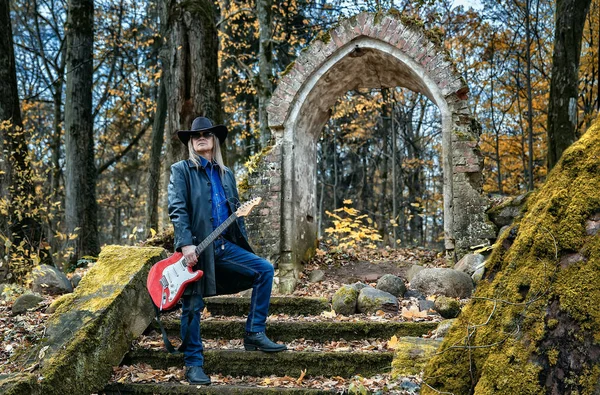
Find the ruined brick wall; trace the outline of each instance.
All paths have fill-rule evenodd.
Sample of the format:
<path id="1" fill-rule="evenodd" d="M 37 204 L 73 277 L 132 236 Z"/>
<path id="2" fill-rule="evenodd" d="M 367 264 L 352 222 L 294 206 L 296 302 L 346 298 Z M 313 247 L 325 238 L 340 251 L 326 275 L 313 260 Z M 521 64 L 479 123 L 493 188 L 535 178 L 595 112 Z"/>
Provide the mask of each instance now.
<path id="1" fill-rule="evenodd" d="M 240 181 L 240 197 L 242 202 L 258 197 L 262 198 L 261 204 L 254 209 L 245 220 L 250 243 L 253 248 L 258 255 L 265 258 L 277 266 L 279 261 L 281 216 L 281 143 L 279 142 L 266 149 L 256 160 L 256 166 L 245 179 Z"/>
<path id="2" fill-rule="evenodd" d="M 347 91 L 361 88 L 404 87 L 423 94 L 438 105 L 442 118 L 442 155 L 444 178 L 444 229 L 446 250 L 459 256 L 467 252 L 470 246 L 488 243 L 496 234 L 485 213 L 489 201 L 482 195 L 482 158 L 478 148 L 479 128 L 468 106 L 468 87 L 439 43 L 439 37 L 434 33 L 424 30 L 421 23 L 394 12 L 386 14 L 363 13 L 340 22 L 338 26 L 318 36 L 286 71 L 279 83 L 268 106 L 269 126 L 277 138 L 276 155 L 267 157 L 259 170 L 249 178 L 249 187 L 268 197 L 271 204 L 251 218 L 252 232 L 257 234 L 256 243 L 260 243 L 265 255 L 279 258 L 279 266 L 284 269 L 282 277 L 290 277 L 286 283 L 285 293 L 292 290 L 302 262 L 309 258 L 316 242 L 316 141 L 335 101 Z M 275 219 L 276 195 L 279 200 L 279 222 Z M 277 178 L 277 184 L 273 184 L 272 176 Z"/>

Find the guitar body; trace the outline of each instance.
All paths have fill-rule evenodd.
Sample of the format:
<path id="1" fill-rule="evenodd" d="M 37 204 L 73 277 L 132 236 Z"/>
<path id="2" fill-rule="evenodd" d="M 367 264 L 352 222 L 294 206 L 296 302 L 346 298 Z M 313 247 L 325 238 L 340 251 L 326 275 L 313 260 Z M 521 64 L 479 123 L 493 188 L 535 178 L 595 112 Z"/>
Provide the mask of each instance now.
<path id="1" fill-rule="evenodd" d="M 172 256 L 157 263 L 150 269 L 147 280 L 147 287 L 154 304 L 161 310 L 168 310 L 175 306 L 182 295 L 187 284 L 198 280 L 204 275 L 203 271 L 199 270 L 195 272 L 186 264 L 186 260 L 181 252 L 175 252 Z M 244 203 L 195 248 L 195 254 L 198 256 L 239 217 L 246 216 L 252 208 L 260 203 L 261 198 L 257 197 L 251 201 Z"/>
<path id="2" fill-rule="evenodd" d="M 175 252 L 172 256 L 153 265 L 147 277 L 147 288 L 154 303 L 161 310 L 167 310 L 175 306 L 181 297 L 187 284 L 199 280 L 203 275 L 203 270 L 193 271 L 186 263 L 184 256 L 181 252 Z"/>

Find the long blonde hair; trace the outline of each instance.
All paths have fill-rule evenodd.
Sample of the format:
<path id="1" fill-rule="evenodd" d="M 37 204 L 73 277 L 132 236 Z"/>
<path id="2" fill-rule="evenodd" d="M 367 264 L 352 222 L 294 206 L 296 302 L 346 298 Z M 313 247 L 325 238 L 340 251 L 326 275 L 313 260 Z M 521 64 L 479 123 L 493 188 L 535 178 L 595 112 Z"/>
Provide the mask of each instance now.
<path id="1" fill-rule="evenodd" d="M 212 136 L 213 142 L 212 157 L 215 162 L 219 165 L 220 173 L 221 177 L 223 177 L 225 173 L 226 169 L 223 159 L 221 151 L 219 139 L 214 135 Z M 201 162 L 199 159 L 199 155 L 194 151 L 193 144 L 191 136 L 188 142 L 189 158 L 197 168 L 201 166 Z"/>

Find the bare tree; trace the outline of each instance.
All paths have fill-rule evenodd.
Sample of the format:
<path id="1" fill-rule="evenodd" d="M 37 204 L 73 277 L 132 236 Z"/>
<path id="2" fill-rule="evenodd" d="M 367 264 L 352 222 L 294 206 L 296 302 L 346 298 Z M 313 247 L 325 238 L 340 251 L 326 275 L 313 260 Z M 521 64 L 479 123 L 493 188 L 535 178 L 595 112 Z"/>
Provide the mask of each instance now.
<path id="1" fill-rule="evenodd" d="M 3 244 L 7 246 L 9 241 L 18 246 L 23 243 L 22 256 L 29 261 L 35 256 L 39 256 L 41 252 L 42 230 L 38 217 L 32 213 L 34 205 L 32 173 L 28 159 L 28 134 L 23 129 L 17 86 L 17 81 L 9 5 L 9 1 L 1 1 L 0 6 L 0 79 L 2 83 L 0 87 L 0 151 L 2 155 L 0 159 L 0 235 L 4 237 Z M 5 268 L 0 267 L 0 281 L 4 279 L 6 272 Z"/>
<path id="2" fill-rule="evenodd" d="M 95 190 L 97 174 L 94 158 L 93 113 L 92 97 L 93 77 L 93 25 L 94 5 L 93 0 L 70 0 L 68 4 L 66 65 L 67 71 L 65 111 L 66 184 L 65 192 L 65 211 L 67 232 L 79 235 L 73 242 L 74 250 L 71 259 L 72 263 L 81 257 L 87 255 L 96 256 L 100 251 L 98 235 L 97 216 L 98 209 Z"/>
<path id="3" fill-rule="evenodd" d="M 576 128 L 577 120 L 578 76 L 582 39 L 586 16 L 590 7 L 591 0 L 556 0 L 555 35 L 548 118 L 548 167 L 550 171 L 560 158 L 564 150 L 570 146 L 577 138 L 577 132 Z"/>
<path id="4" fill-rule="evenodd" d="M 167 160 L 169 164 L 187 157 L 187 151 L 178 140 L 176 131 L 189 128 L 194 118 L 198 116 L 206 116 L 216 123 L 222 123 L 222 114 L 218 70 L 218 44 L 216 22 L 216 14 L 213 2 L 208 0 L 186 1 L 175 0 L 161 2 L 163 19 L 166 25 L 165 36 L 167 42 L 166 49 L 162 53 L 162 62 L 165 68 L 164 78 L 166 90 L 169 94 L 167 100 Z"/>

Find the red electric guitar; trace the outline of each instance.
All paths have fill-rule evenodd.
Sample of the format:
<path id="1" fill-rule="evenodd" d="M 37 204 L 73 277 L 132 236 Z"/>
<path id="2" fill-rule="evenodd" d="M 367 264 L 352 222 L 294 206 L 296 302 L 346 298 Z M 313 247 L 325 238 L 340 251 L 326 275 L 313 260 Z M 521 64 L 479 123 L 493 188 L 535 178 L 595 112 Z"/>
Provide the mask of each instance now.
<path id="1" fill-rule="evenodd" d="M 178 301 L 182 295 L 187 284 L 199 280 L 202 276 L 204 271 L 200 270 L 194 272 L 187 264 L 182 252 L 175 252 L 172 256 L 153 265 L 147 277 L 147 288 L 154 303 L 161 311 L 171 309 Z M 195 248 L 195 252 L 197 256 L 205 249 L 230 225 L 239 217 L 247 216 L 254 206 L 260 204 L 261 198 L 257 197 L 241 206 L 226 220 Z"/>

